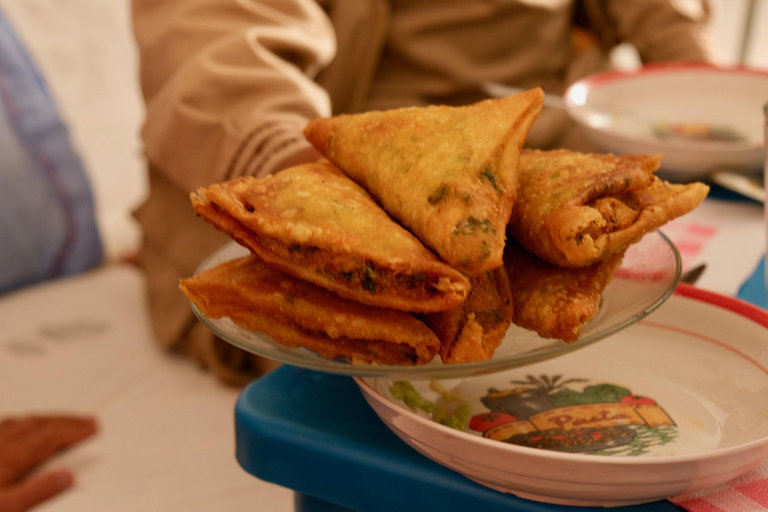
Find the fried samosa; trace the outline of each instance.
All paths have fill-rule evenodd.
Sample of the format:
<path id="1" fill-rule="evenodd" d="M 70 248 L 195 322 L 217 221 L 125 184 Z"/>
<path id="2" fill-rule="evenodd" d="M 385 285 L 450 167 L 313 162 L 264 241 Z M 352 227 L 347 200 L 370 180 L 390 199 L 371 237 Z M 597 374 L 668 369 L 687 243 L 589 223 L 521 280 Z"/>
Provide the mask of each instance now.
<path id="1" fill-rule="evenodd" d="M 472 286 L 469 296 L 464 303 L 450 310 L 426 315 L 425 322 L 437 335 L 441 342 L 440 354 L 442 362 L 446 364 L 486 360 L 491 358 L 503 339 L 512 322 L 513 306 L 509 281 L 504 265 L 480 276 L 471 278 L 470 282 Z"/>
<path id="2" fill-rule="evenodd" d="M 291 276 L 269 266 L 256 256 L 248 255 L 222 264 L 180 281 L 180 288 L 202 313 L 211 318 L 229 317 L 234 323 L 246 329 L 266 333 L 276 342 L 289 347 L 305 347 L 326 358 L 345 358 L 354 364 L 415 365 L 428 363 L 439 352 L 440 342 L 425 324 L 407 312 L 368 306 L 342 298 L 329 291 Z"/>
<path id="3" fill-rule="evenodd" d="M 509 233 L 528 250 L 543 259 L 563 267 L 579 267 L 589 265 L 611 254 L 619 252 L 667 222 L 692 210 L 702 202 L 708 193 L 709 187 L 703 183 L 671 184 L 660 179 L 654 174 L 659 168 L 662 155 L 636 155 L 586 154 L 563 150 L 546 151 L 525 150 L 521 153 L 518 196 L 508 226 Z"/>
<path id="4" fill-rule="evenodd" d="M 625 251 L 619 251 L 589 266 L 577 268 L 563 268 L 547 262 L 528 252 L 513 240 L 509 240 L 504 255 L 505 266 L 509 277 L 513 307 L 513 323 L 520 327 L 537 332 L 542 338 L 555 338 L 568 342 L 572 342 L 578 339 L 586 323 L 595 318 L 599 311 L 603 292 L 621 263 Z"/>
<path id="5" fill-rule="evenodd" d="M 507 98 L 486 100 L 472 105 L 459 107 L 439 106 L 415 107 L 315 119 L 304 130 L 305 137 L 327 158 L 338 166 L 379 201 L 384 209 L 449 264 L 467 275 L 478 276 L 501 265 L 507 224 L 516 195 L 519 152 L 543 105 L 543 91 L 537 88 Z"/>
<path id="6" fill-rule="evenodd" d="M 341 296 L 369 305 L 418 312 L 430 312 L 449 309 L 464 301 L 470 289 L 469 281 L 464 275 L 442 262 L 412 235 L 389 217 L 366 192 L 331 164 L 323 161 L 294 167 L 264 178 L 245 177 L 206 187 L 191 195 L 193 206 L 200 216 L 273 266 L 285 272 L 337 293 Z"/>

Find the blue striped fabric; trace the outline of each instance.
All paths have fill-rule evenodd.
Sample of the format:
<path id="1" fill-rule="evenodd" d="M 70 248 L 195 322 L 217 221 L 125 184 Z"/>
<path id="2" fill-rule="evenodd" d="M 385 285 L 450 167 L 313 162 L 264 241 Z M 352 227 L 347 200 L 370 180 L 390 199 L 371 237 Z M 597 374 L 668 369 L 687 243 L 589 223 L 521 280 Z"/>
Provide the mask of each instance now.
<path id="1" fill-rule="evenodd" d="M 100 262 L 104 255 L 96 223 L 92 192 L 81 160 L 72 145 L 67 127 L 63 121 L 40 73 L 4 14 L 0 9 L 0 293 L 45 280 L 78 273 Z"/>

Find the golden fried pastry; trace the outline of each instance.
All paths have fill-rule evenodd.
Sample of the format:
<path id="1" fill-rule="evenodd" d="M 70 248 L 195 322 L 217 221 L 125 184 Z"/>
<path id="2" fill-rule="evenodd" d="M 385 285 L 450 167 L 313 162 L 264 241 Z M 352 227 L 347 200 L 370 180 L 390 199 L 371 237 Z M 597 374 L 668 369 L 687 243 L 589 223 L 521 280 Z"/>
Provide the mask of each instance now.
<path id="1" fill-rule="evenodd" d="M 513 308 L 509 279 L 503 265 L 480 276 L 471 278 L 470 282 L 472 286 L 469 296 L 464 303 L 450 310 L 426 315 L 425 322 L 437 335 L 441 342 L 440 356 L 443 363 L 456 363 L 486 360 L 491 358 L 503 339 L 512 322 Z"/>
<path id="2" fill-rule="evenodd" d="M 223 263 L 194 276 L 180 281 L 180 288 L 202 313 L 211 318 L 229 317 L 234 323 L 246 329 L 266 333 L 276 342 L 289 347 L 305 347 L 328 359 L 343 357 L 355 364 L 416 365 L 430 362 L 439 351 L 440 342 L 427 326 L 408 312 L 372 307 L 342 298 L 329 291 L 274 269 L 255 256 L 250 255 Z"/>
<path id="3" fill-rule="evenodd" d="M 589 266 L 577 268 L 565 268 L 554 265 L 529 253 L 513 240 L 509 240 L 504 255 L 505 266 L 509 277 L 514 314 L 513 323 L 520 327 L 537 332 L 542 338 L 555 338 L 570 342 L 575 341 L 580 335 L 585 324 L 596 316 L 599 311 L 603 291 L 612 278 L 615 271 L 620 265 L 625 251 L 619 251 Z"/>
<path id="4" fill-rule="evenodd" d="M 471 287 L 467 278 L 441 261 L 421 244 L 418 239 L 391 219 L 364 190 L 328 162 L 318 162 L 294 167 L 264 178 L 245 177 L 206 187 L 191 195 L 193 206 L 200 216 L 273 266 L 285 272 L 364 304 L 417 312 L 432 312 L 451 308 L 464 301 Z"/>
<path id="5" fill-rule="evenodd" d="M 621 156 L 578 153 L 566 150 L 543 151 L 525 150 L 521 153 L 518 197 L 515 203 L 508 227 L 511 234 L 529 251 L 548 261 L 564 267 L 578 267 L 591 264 L 613 253 L 619 252 L 667 222 L 692 210 L 701 203 L 708 193 L 709 187 L 702 183 L 670 184 L 652 174 L 660 167 L 661 155 L 629 155 Z"/>
<path id="6" fill-rule="evenodd" d="M 501 265 L 506 227 L 516 194 L 519 151 L 543 105 L 543 91 L 537 88 L 503 99 L 492 99 L 461 107 L 435 106 L 377 111 L 312 120 L 305 129 L 305 136 L 322 154 L 337 165 L 379 201 L 384 209 L 450 265 L 468 275 L 478 276 Z"/>

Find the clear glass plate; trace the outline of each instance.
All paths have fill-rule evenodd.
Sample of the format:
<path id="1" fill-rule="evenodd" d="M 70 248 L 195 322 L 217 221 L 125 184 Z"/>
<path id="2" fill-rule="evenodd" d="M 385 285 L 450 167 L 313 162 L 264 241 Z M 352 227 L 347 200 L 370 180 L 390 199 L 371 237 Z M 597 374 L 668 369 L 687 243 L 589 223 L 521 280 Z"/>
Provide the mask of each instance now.
<path id="1" fill-rule="evenodd" d="M 580 349 L 632 325 L 652 312 L 668 299 L 675 289 L 681 274 L 681 261 L 679 253 L 670 240 L 657 230 L 647 235 L 638 243 L 630 247 L 621 266 L 604 292 L 600 311 L 594 320 L 586 324 L 581 337 L 573 343 L 541 338 L 536 333 L 512 325 L 491 359 L 479 362 L 444 364 L 437 357 L 429 364 L 418 366 L 399 366 L 352 364 L 344 360 L 326 359 L 307 349 L 285 347 L 273 341 L 264 333 L 246 330 L 236 325 L 228 318 L 215 319 L 207 317 L 192 304 L 193 311 L 206 327 L 218 336 L 231 344 L 254 354 L 287 364 L 330 373 L 364 377 L 379 376 L 402 376 L 412 380 L 423 379 L 460 377 L 490 373 L 543 361 Z M 233 242 L 212 255 L 198 268 L 199 272 L 234 258 L 247 254 L 247 250 Z"/>

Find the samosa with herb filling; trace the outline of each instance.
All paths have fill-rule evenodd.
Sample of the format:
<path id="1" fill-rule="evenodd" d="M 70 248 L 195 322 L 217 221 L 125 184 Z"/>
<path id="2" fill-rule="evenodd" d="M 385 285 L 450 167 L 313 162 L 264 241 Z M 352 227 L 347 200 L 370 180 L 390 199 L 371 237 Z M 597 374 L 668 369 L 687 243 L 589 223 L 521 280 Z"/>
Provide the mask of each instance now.
<path id="1" fill-rule="evenodd" d="M 518 326 L 533 331 L 543 338 L 561 339 L 566 342 L 576 341 L 581 334 L 586 323 L 594 319 L 599 312 L 603 293 L 623 259 L 624 251 L 619 251 L 589 266 L 574 268 L 564 268 L 545 261 L 530 253 L 513 240 L 509 240 L 504 255 L 505 267 L 509 276 L 513 310 L 513 323 Z"/>
<path id="2" fill-rule="evenodd" d="M 225 262 L 191 277 L 180 280 L 180 288 L 202 313 L 211 318 L 229 317 L 234 323 L 248 330 L 264 332 L 274 341 L 285 346 L 307 348 L 326 358 L 343 358 L 354 364 L 415 365 L 428 363 L 438 353 L 440 342 L 427 326 L 408 312 L 368 306 L 341 297 L 325 289 L 289 275 L 269 266 L 256 256 L 250 255 Z"/>
<path id="3" fill-rule="evenodd" d="M 550 262 L 563 267 L 578 267 L 590 265 L 637 242 L 645 235 L 677 217 L 689 212 L 701 203 L 708 194 L 709 187 L 702 183 L 672 184 L 662 180 L 654 174 L 660 167 L 662 155 L 635 155 L 587 154 L 564 150 L 523 150 L 520 158 L 518 195 L 508 226 L 510 234 L 529 251 Z"/>
<path id="4" fill-rule="evenodd" d="M 467 275 L 478 276 L 501 265 L 507 224 L 517 192 L 518 161 L 520 150 L 543 105 L 543 90 L 536 88 L 507 98 L 485 100 L 472 105 L 456 107 L 444 106 L 414 107 L 314 119 L 305 127 L 304 136 L 327 158 L 333 162 L 377 199 L 385 210 L 414 234 L 444 261 Z"/>
<path id="5" fill-rule="evenodd" d="M 443 363 L 447 364 L 489 360 L 503 340 L 512 322 L 513 310 L 510 281 L 503 265 L 496 269 L 486 272 L 480 276 L 469 278 L 472 288 L 466 302 L 450 310 L 425 315 L 425 322 L 437 335 L 441 342 L 440 356 Z"/>
<path id="6" fill-rule="evenodd" d="M 191 195 L 192 204 L 201 217 L 276 268 L 363 304 L 416 312 L 433 312 L 452 308 L 466 299 L 470 286 L 468 278 L 441 261 L 414 236 L 391 219 L 362 188 L 328 162 L 324 161 L 294 167 L 264 178 L 244 177 L 203 188 Z"/>

